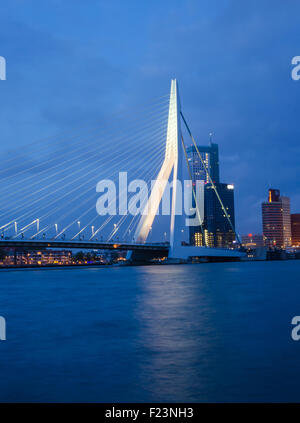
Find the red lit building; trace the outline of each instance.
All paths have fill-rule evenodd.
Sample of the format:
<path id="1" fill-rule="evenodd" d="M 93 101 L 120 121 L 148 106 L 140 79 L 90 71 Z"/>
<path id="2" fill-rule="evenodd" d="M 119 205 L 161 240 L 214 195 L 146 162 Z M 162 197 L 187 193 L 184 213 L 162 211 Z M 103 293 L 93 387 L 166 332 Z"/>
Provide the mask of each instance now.
<path id="1" fill-rule="evenodd" d="M 290 199 L 287 197 L 280 197 L 280 191 L 276 189 L 269 189 L 268 200 L 267 202 L 262 203 L 262 210 L 263 232 L 266 244 L 266 246 L 270 247 L 285 248 L 291 246 L 292 242 L 291 237 L 291 226 L 290 203 Z"/>
<path id="2" fill-rule="evenodd" d="M 296 214 L 291 214 L 291 227 L 292 245 L 295 246 L 300 247 L 300 213 Z"/>

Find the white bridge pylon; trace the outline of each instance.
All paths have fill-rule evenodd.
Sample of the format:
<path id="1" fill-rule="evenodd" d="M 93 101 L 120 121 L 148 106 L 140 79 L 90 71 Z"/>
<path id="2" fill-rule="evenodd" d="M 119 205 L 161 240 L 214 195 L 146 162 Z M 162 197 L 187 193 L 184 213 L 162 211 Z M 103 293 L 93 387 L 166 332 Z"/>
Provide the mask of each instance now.
<path id="1" fill-rule="evenodd" d="M 134 239 L 139 243 L 145 243 L 152 226 L 154 220 L 158 213 L 159 208 L 163 195 L 172 172 L 173 170 L 172 193 L 172 199 L 170 225 L 170 247 L 168 257 L 174 259 L 185 259 L 202 256 L 207 257 L 241 257 L 246 254 L 237 251 L 221 248 L 212 248 L 193 246 L 185 246 L 181 245 L 182 215 L 182 153 L 183 149 L 182 145 L 181 122 L 181 107 L 178 86 L 176 79 L 172 79 L 171 84 L 166 142 L 164 161 L 152 187 L 151 193 L 143 210 L 141 218 L 135 232 Z M 204 204 L 204 193 L 202 199 L 195 199 L 196 203 L 196 210 L 201 208 L 198 200 Z M 200 225 L 202 224 L 201 213 L 198 217 Z M 130 258 L 131 254 L 127 256 Z"/>
<path id="2" fill-rule="evenodd" d="M 161 200 L 173 169 L 172 198 L 170 229 L 170 254 L 176 243 L 180 246 L 181 216 L 176 213 L 177 207 L 181 207 L 182 197 L 182 193 L 181 188 L 178 183 L 182 178 L 181 139 L 181 135 L 180 116 L 181 108 L 177 82 L 174 78 L 171 82 L 171 86 L 169 106 L 167 134 L 166 141 L 165 155 L 163 163 L 154 183 L 148 200 L 146 204 L 140 220 L 135 232 L 135 240 L 140 243 L 145 243 L 153 223 L 158 211 Z"/>

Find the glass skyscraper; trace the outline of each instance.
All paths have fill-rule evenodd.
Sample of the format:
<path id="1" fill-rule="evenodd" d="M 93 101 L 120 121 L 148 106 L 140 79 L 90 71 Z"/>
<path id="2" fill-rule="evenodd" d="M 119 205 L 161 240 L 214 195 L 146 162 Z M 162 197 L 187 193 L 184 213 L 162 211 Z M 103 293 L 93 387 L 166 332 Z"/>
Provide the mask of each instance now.
<path id="1" fill-rule="evenodd" d="M 235 234 L 223 211 L 220 203 L 210 181 L 206 171 L 199 157 L 195 147 L 193 146 L 187 149 L 188 160 L 192 175 L 193 184 L 198 180 L 204 181 L 204 220 L 202 226 L 202 231 L 200 226 L 190 227 L 190 244 L 198 246 L 202 246 L 206 245 L 210 247 L 230 247 L 235 239 Z M 220 183 L 219 166 L 219 153 L 217 144 L 211 143 L 209 146 L 197 146 L 203 161 L 222 201 L 233 226 L 235 228 L 234 201 L 234 186 L 230 184 Z"/>
<path id="2" fill-rule="evenodd" d="M 204 220 L 202 226 L 202 231 L 200 226 L 190 227 L 190 243 L 197 246 L 220 247 L 231 247 L 233 242 L 235 239 L 235 234 L 223 210 L 215 192 L 211 184 L 205 184 L 204 189 Z M 234 186 L 222 183 L 217 183 L 215 186 L 234 228 L 235 224 L 234 203 Z"/>
<path id="3" fill-rule="evenodd" d="M 218 145 L 211 142 L 209 146 L 197 146 L 206 167 L 207 168 L 214 183 L 219 183 L 219 156 Z M 193 183 L 196 180 L 202 180 L 209 184 L 209 179 L 196 150 L 194 146 L 192 146 L 187 148 L 187 152 L 189 164 L 190 165 L 193 179 Z"/>

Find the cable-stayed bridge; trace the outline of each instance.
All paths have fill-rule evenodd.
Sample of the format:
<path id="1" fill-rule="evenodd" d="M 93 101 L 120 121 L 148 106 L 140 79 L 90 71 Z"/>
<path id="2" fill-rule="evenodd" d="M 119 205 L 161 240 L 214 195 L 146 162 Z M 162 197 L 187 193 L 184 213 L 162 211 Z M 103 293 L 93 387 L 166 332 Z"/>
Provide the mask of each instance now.
<path id="1" fill-rule="evenodd" d="M 190 257 L 208 257 L 239 258 L 244 254 L 234 249 L 211 248 L 207 246 L 202 226 L 203 218 L 199 196 L 191 183 L 190 194 L 198 224 L 202 232 L 203 247 L 183 245 L 187 230 L 182 213 L 182 184 L 185 172 L 191 176 L 182 129 L 182 124 L 198 152 L 199 160 L 204 162 L 182 112 L 177 81 L 171 80 L 171 92 L 134 111 L 122 111 L 114 116 L 112 122 L 105 122 L 90 128 L 83 127 L 73 132 L 26 146 L 22 152 L 10 152 L 3 161 L 0 173 L 2 206 L 0 212 L 0 246 L 20 248 L 67 248 L 128 250 L 128 259 L 134 260 L 146 258 L 167 256 L 171 259 L 186 259 Z M 172 183 L 170 194 L 170 208 L 168 216 L 160 216 L 160 212 L 170 179 Z M 211 182 L 225 216 L 234 231 L 233 226 L 212 179 Z M 154 224 L 160 220 L 156 234 L 160 239 L 153 243 Z M 202 163 L 209 177 L 209 172 L 204 163 Z"/>

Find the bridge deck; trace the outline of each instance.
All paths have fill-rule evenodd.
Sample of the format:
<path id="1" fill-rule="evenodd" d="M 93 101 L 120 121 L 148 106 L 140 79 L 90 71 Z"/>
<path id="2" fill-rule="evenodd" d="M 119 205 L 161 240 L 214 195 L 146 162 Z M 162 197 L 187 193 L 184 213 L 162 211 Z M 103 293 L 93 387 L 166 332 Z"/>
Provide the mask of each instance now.
<path id="1" fill-rule="evenodd" d="M 134 244 L 114 242 L 108 243 L 109 242 L 87 241 L 80 241 L 58 240 L 7 240 L 3 239 L 5 240 L 0 240 L 0 247 L 23 248 L 32 248 L 36 249 L 49 248 L 56 248 L 79 249 L 99 249 L 131 251 L 139 250 L 164 251 L 168 251 L 170 246 L 163 244 Z"/>
<path id="2" fill-rule="evenodd" d="M 59 240 L 28 240 L 18 239 L 12 240 L 2 239 L 0 242 L 0 247 L 23 249 L 38 249 L 53 248 L 76 249 L 113 250 L 130 251 L 135 252 L 140 257 L 152 257 L 153 255 L 159 257 L 166 256 L 170 257 L 169 252 L 170 246 L 167 244 L 158 244 L 152 243 L 139 244 L 111 242 Z M 244 257 L 245 253 L 235 250 L 219 248 L 196 247 L 188 246 L 181 246 L 174 249 L 171 254 L 171 258 L 175 258 L 187 260 L 191 257 L 206 257 L 210 258 L 215 257 L 222 258 L 239 258 Z"/>

